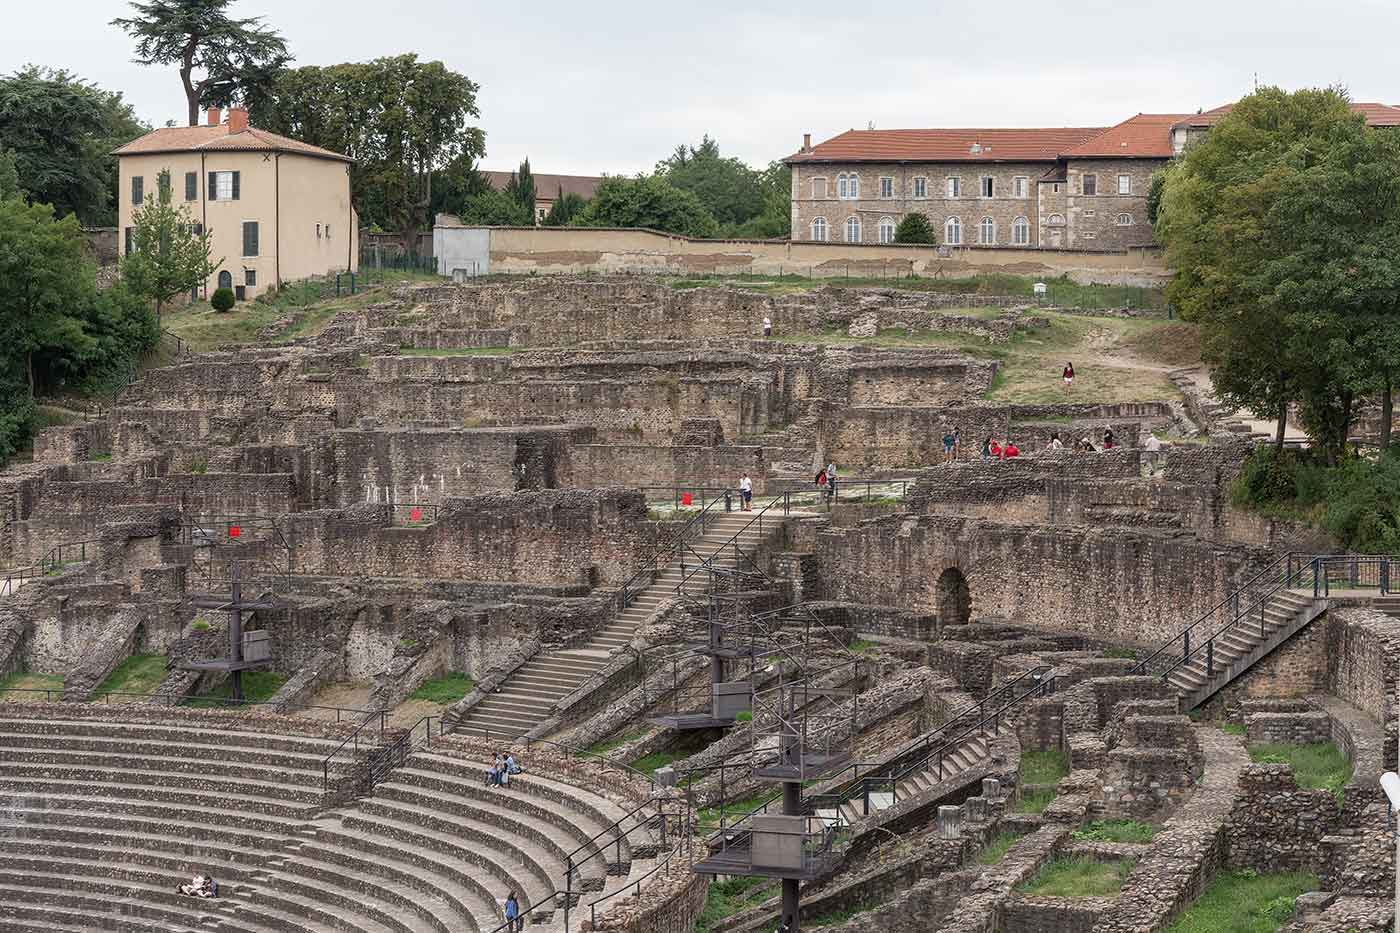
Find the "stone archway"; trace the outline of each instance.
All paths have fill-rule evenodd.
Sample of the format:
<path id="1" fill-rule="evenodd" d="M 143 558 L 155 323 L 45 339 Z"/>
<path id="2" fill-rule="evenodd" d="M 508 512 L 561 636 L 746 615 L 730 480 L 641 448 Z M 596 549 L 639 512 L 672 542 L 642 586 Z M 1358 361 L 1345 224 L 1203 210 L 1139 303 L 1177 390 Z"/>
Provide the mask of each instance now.
<path id="1" fill-rule="evenodd" d="M 969 586 L 963 573 L 958 567 L 948 567 L 939 576 L 936 586 L 937 606 L 940 627 L 968 624 L 971 617 L 971 599 Z"/>

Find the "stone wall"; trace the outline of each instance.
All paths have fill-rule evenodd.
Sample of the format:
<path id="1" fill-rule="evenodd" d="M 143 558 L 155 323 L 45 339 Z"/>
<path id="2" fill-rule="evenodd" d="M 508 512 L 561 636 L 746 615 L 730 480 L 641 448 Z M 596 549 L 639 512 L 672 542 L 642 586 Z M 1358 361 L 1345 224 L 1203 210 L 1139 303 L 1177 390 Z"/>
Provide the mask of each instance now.
<path id="1" fill-rule="evenodd" d="M 1323 866 L 1324 854 L 1322 839 L 1340 828 L 1342 811 L 1333 795 L 1325 790 L 1303 790 L 1298 787 L 1291 766 L 1284 764 L 1248 764 L 1240 773 L 1240 798 L 1227 823 L 1227 840 L 1230 865 L 1239 868 L 1250 868 L 1260 872 L 1297 871 L 1319 872 Z"/>

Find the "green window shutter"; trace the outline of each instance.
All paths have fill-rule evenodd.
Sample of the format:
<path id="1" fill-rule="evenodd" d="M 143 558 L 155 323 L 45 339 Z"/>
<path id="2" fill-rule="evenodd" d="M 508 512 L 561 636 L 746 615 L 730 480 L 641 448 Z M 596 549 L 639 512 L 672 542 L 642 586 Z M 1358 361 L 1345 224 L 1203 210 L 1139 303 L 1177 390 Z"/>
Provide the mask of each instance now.
<path id="1" fill-rule="evenodd" d="M 239 200 L 240 196 L 240 172 L 235 171 L 231 173 L 232 177 L 232 200 Z"/>
<path id="2" fill-rule="evenodd" d="M 139 205 L 143 203 L 144 190 L 144 180 L 142 176 L 133 176 L 131 180 L 131 196 L 133 205 Z"/>
<path id="3" fill-rule="evenodd" d="M 217 181 L 215 172 L 208 172 L 206 193 L 209 200 L 217 200 Z"/>
<path id="4" fill-rule="evenodd" d="M 188 171 L 185 175 L 185 201 L 194 201 L 197 197 L 197 173 Z"/>
<path id="5" fill-rule="evenodd" d="M 259 247 L 259 235 L 258 223 L 255 221 L 249 221 L 243 223 L 243 255 L 247 257 L 257 256 Z"/>

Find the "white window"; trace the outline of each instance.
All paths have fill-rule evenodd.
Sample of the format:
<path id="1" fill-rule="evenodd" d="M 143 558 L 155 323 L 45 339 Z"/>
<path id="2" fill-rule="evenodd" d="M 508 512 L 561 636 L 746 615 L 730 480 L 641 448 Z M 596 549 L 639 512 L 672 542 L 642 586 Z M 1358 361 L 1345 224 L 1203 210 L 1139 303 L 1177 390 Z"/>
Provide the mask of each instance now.
<path id="1" fill-rule="evenodd" d="M 955 217 L 949 217 L 945 224 L 945 245 L 961 245 L 961 226 L 959 218 Z"/>
<path id="2" fill-rule="evenodd" d="M 844 199 L 848 197 L 847 190 L 847 176 L 843 174 L 839 174 L 837 180 L 837 197 L 840 199 Z"/>
<path id="3" fill-rule="evenodd" d="M 947 198 L 958 198 L 961 196 L 960 177 L 950 177 L 946 178 Z"/>
<path id="4" fill-rule="evenodd" d="M 917 177 L 913 180 L 914 188 L 914 197 L 917 199 L 923 199 L 927 197 L 927 179 L 924 177 Z"/>
<path id="5" fill-rule="evenodd" d="M 319 222 L 315 226 L 316 231 L 316 235 L 319 240 L 322 236 L 322 226 Z"/>
<path id="6" fill-rule="evenodd" d="M 861 222 L 859 217 L 852 215 L 845 223 L 845 238 L 846 242 L 858 243 L 861 242 Z"/>
<path id="7" fill-rule="evenodd" d="M 1082 194 L 1086 196 L 1096 196 L 1097 184 L 1096 174 L 1084 174 L 1082 177 L 1081 188 Z"/>
<path id="8" fill-rule="evenodd" d="M 1013 197 L 1023 199 L 1028 197 L 1029 184 L 1029 180 L 1027 176 L 1018 176 L 1013 179 Z"/>
<path id="9" fill-rule="evenodd" d="M 234 198 L 234 172 L 211 172 L 214 180 L 214 195 L 213 200 L 230 200 Z"/>
<path id="10" fill-rule="evenodd" d="M 988 216 L 982 219 L 979 224 L 979 243 L 983 245 L 994 245 L 996 241 L 996 224 L 992 217 Z"/>
<path id="11" fill-rule="evenodd" d="M 1132 193 L 1132 179 L 1130 174 L 1118 174 L 1118 194 L 1123 195 L 1128 195 Z"/>
<path id="12" fill-rule="evenodd" d="M 813 241 L 824 242 L 828 240 L 828 224 L 824 217 L 819 216 L 813 219 L 811 223 L 811 238 Z"/>
<path id="13" fill-rule="evenodd" d="M 893 182 L 893 177 L 883 176 L 879 178 L 880 192 L 880 198 L 885 199 L 890 199 L 894 197 Z"/>
<path id="14" fill-rule="evenodd" d="M 1063 226 L 1065 223 L 1065 219 L 1063 215 L 1059 213 L 1051 213 L 1047 220 L 1047 224 L 1051 226 Z"/>
<path id="15" fill-rule="evenodd" d="M 844 174 L 838 175 L 837 195 L 839 199 L 855 199 L 859 198 L 859 179 L 857 175 L 853 173 L 848 175 Z"/>
<path id="16" fill-rule="evenodd" d="M 1013 221 L 1012 234 L 1012 241 L 1014 245 L 1028 245 L 1029 241 L 1029 224 L 1026 217 L 1022 216 L 1017 218 Z"/>
<path id="17" fill-rule="evenodd" d="M 980 196 L 983 198 L 990 198 L 994 197 L 995 187 L 995 178 L 988 176 L 983 176 L 980 181 Z"/>
<path id="18" fill-rule="evenodd" d="M 827 179 L 824 177 L 816 177 L 811 180 L 811 190 L 813 199 L 827 199 Z"/>
<path id="19" fill-rule="evenodd" d="M 1132 215 L 1128 213 L 1121 213 L 1117 215 L 1116 224 L 1119 226 L 1132 226 L 1134 221 Z"/>
<path id="20" fill-rule="evenodd" d="M 878 226 L 879 243 L 893 243 L 895 239 L 896 224 L 891 217 L 885 217 L 880 219 Z"/>

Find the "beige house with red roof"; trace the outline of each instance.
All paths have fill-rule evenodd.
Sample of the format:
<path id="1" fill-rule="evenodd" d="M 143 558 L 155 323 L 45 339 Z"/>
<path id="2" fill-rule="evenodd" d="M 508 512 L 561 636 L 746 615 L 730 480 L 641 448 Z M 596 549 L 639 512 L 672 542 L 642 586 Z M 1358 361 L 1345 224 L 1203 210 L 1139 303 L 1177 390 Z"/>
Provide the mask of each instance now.
<path id="1" fill-rule="evenodd" d="M 851 130 L 814 146 L 808 134 L 800 151 L 784 160 L 792 169 L 792 240 L 891 243 L 901 218 L 916 210 L 928 216 L 942 246 L 1111 250 L 1154 245 L 1146 204 L 1152 176 L 1229 112 L 1229 105 L 1199 114 L 1139 114 L 1109 128 Z M 1351 107 L 1373 126 L 1400 126 L 1400 108 L 1371 103 L 1354 103 Z"/>
<path id="2" fill-rule="evenodd" d="M 223 122 L 221 109 L 209 109 L 205 126 L 159 128 L 115 150 L 119 160 L 119 225 L 123 255 L 131 249 L 133 215 L 148 195 L 155 195 L 161 171 L 169 171 L 173 202 L 187 207 L 197 225 L 209 231 L 216 271 L 201 290 L 205 297 L 218 287 L 229 287 L 248 300 L 283 283 L 358 267 L 358 219 L 351 200 L 349 157 L 249 126 L 246 109 L 233 108 Z"/>

